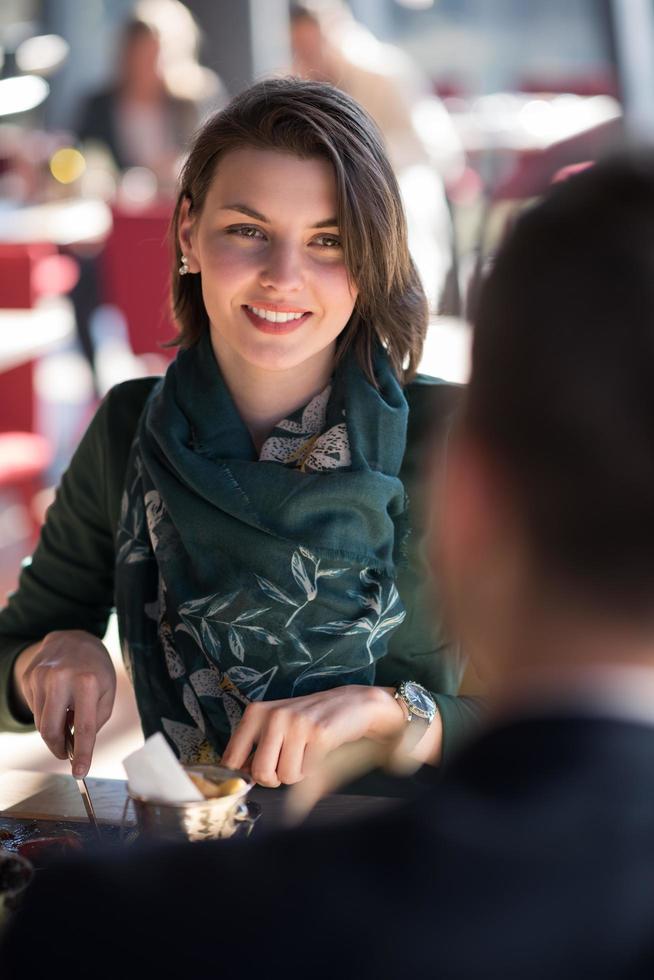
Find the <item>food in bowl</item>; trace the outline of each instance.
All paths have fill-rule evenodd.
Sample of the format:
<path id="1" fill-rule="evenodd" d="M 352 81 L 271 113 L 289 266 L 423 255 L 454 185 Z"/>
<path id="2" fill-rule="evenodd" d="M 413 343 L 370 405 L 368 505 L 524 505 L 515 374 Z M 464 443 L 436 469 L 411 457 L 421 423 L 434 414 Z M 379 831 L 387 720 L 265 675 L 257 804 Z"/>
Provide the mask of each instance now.
<path id="1" fill-rule="evenodd" d="M 244 793 L 248 787 L 248 783 L 243 779 L 239 777 L 235 777 L 219 781 L 208 778 L 204 775 L 190 771 L 186 771 L 189 777 L 206 799 L 218 798 L 230 796 Z"/>

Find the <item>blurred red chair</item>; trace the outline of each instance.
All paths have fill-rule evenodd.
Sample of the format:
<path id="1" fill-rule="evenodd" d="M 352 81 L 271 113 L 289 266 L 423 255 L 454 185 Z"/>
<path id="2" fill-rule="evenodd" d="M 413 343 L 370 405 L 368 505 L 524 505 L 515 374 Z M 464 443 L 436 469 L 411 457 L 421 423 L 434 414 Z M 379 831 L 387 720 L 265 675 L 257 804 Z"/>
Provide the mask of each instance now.
<path id="1" fill-rule="evenodd" d="M 101 256 L 101 266 L 104 302 L 117 306 L 125 316 L 130 343 L 134 354 L 139 355 L 157 352 L 172 360 L 175 351 L 162 349 L 160 345 L 174 336 L 175 331 L 169 311 L 170 261 L 167 243 L 167 232 L 172 210 L 172 204 L 156 204 L 135 212 L 118 208 L 113 208 L 113 227 Z"/>
<path id="2" fill-rule="evenodd" d="M 33 505 L 35 496 L 44 486 L 44 479 L 53 457 L 52 448 L 47 439 L 35 432 L 35 413 L 33 376 L 34 362 L 31 358 L 2 372 L 0 376 L 0 491 L 7 490 L 13 491 L 21 501 L 29 520 L 33 543 L 39 535 L 40 517 Z M 68 257 L 58 255 L 56 247 L 49 243 L 0 243 L 0 307 L 7 309 L 31 309 L 40 296 L 67 292 L 76 283 L 76 264 Z"/>
<path id="3" fill-rule="evenodd" d="M 43 476 L 52 462 L 53 456 L 52 449 L 48 440 L 39 434 L 27 432 L 0 432 L 0 490 L 10 489 L 18 496 L 28 518 L 30 529 L 31 544 L 35 544 L 40 530 L 41 521 L 35 507 L 35 498 L 43 488 Z"/>

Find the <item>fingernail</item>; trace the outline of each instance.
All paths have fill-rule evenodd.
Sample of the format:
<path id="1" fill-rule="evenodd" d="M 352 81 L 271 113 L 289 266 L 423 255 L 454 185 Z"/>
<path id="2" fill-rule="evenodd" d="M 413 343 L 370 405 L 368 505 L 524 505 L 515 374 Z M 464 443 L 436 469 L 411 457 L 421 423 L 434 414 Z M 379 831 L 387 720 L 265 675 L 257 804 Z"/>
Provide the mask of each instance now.
<path id="1" fill-rule="evenodd" d="M 84 777 L 86 774 L 86 770 L 84 766 L 78 765 L 74 767 L 73 772 L 75 777 Z"/>

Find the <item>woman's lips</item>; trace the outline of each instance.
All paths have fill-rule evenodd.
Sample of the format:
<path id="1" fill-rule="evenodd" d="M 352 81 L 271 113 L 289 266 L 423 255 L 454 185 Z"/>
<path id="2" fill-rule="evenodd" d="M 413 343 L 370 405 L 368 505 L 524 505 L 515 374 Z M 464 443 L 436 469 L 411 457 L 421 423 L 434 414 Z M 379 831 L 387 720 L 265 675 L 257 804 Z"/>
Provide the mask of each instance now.
<path id="1" fill-rule="evenodd" d="M 285 322 L 275 322 L 258 316 L 249 306 L 245 305 L 242 307 L 250 322 L 259 330 L 265 333 L 278 335 L 292 333 L 305 323 L 312 314 L 308 312 L 303 313 L 299 318 L 289 320 Z"/>

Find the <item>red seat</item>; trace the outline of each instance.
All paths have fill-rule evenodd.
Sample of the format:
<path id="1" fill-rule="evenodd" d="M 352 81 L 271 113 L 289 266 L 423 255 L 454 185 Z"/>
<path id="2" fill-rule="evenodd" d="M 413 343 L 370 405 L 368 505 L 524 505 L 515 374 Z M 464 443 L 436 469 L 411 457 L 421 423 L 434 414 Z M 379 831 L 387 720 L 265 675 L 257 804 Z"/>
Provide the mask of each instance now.
<path id="1" fill-rule="evenodd" d="M 0 307 L 7 309 L 24 309 L 33 307 L 39 293 L 37 273 L 39 262 L 57 254 L 55 245 L 47 243 L 0 243 L 0 267 L 2 271 L 0 278 Z"/>
<path id="2" fill-rule="evenodd" d="M 33 479 L 43 470 L 49 466 L 52 459 L 52 454 L 49 442 L 46 438 L 36 433 L 16 432 L 0 433 L 0 488 L 8 485 L 12 485 Z"/>
<path id="3" fill-rule="evenodd" d="M 34 497 L 44 486 L 44 477 L 53 460 L 52 447 L 46 438 L 34 432 L 35 413 L 33 377 L 34 362 L 30 360 L 2 372 L 0 379 L 0 491 L 11 490 L 17 494 L 29 518 L 33 543 L 39 535 L 41 516 L 33 507 Z M 39 296 L 65 293 L 74 285 L 78 274 L 77 263 L 71 258 L 59 255 L 53 243 L 0 243 L 0 307 L 7 309 L 29 309 L 34 307 Z"/>
<path id="4" fill-rule="evenodd" d="M 117 306 L 126 318 L 130 344 L 136 355 L 159 352 L 172 360 L 174 353 L 159 346 L 176 334 L 169 311 L 170 257 L 167 242 L 167 233 L 173 206 L 167 203 L 153 205 L 137 212 L 114 208 L 112 229 L 101 256 L 103 295 L 104 302 Z"/>
<path id="5" fill-rule="evenodd" d="M 52 451 L 48 440 L 36 433 L 11 431 L 0 434 L 0 492 L 7 489 L 15 491 L 19 498 L 29 518 L 31 529 L 32 543 L 36 542 L 40 528 L 40 516 L 34 511 L 33 502 L 36 494 L 42 488 L 41 477 L 52 462 Z"/>

